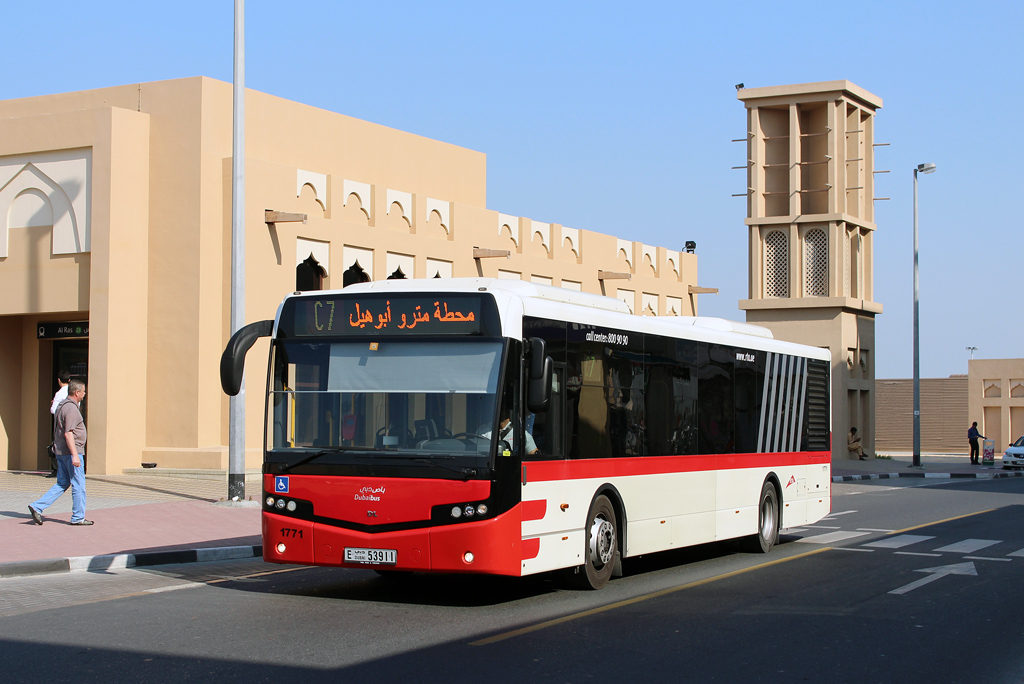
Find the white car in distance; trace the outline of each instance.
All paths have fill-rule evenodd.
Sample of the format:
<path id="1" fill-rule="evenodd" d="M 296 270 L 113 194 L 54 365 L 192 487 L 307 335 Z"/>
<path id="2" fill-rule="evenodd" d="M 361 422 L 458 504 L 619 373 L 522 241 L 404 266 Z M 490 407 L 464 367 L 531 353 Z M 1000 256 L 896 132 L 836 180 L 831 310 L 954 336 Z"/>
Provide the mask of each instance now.
<path id="1" fill-rule="evenodd" d="M 1003 455 L 1003 461 L 1002 468 L 1007 469 L 1015 467 L 1024 467 L 1024 436 L 1022 436 L 1006 449 Z"/>

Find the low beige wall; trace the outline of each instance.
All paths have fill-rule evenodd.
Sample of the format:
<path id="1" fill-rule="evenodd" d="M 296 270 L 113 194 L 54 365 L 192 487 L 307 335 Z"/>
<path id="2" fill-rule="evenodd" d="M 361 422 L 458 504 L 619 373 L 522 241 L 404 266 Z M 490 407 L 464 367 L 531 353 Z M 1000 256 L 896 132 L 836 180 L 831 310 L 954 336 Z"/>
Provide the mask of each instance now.
<path id="1" fill-rule="evenodd" d="M 970 423 L 968 419 L 968 380 L 961 378 L 920 379 L 921 425 L 921 452 L 926 453 L 970 453 L 966 436 Z M 888 380 L 878 379 L 876 383 L 876 425 L 875 448 L 877 453 L 913 451 L 913 379 L 898 379 Z"/>

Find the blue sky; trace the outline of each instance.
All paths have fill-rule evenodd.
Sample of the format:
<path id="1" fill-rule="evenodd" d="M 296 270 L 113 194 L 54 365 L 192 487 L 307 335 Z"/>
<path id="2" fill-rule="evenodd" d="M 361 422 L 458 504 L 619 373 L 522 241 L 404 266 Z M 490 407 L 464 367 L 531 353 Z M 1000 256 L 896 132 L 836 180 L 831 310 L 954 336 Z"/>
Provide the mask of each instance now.
<path id="1" fill-rule="evenodd" d="M 744 135 L 745 114 L 733 88 L 847 79 L 884 99 L 876 124 L 876 141 L 892 144 L 878 149 L 877 195 L 893 198 L 876 204 L 875 299 L 885 306 L 876 326 L 877 378 L 912 376 L 912 169 L 920 162 L 935 162 L 939 170 L 920 182 L 921 338 L 922 377 L 966 373 L 969 346 L 978 346 L 976 358 L 1024 357 L 1024 233 L 1020 220 L 1022 143 L 1019 89 L 1024 2 L 878 2 L 570 3 L 392 2 L 354 3 L 315 0 L 288 3 L 246 2 L 247 87 L 485 152 L 488 157 L 488 208 L 678 249 L 688 240 L 697 241 L 701 285 L 720 288 L 720 295 L 701 295 L 700 314 L 744 320 L 736 302 L 747 294 L 744 200 L 730 196 L 743 190 L 743 145 L 729 142 Z M 233 2 L 15 3 L 5 9 L 0 99 L 199 75 L 231 81 Z"/>

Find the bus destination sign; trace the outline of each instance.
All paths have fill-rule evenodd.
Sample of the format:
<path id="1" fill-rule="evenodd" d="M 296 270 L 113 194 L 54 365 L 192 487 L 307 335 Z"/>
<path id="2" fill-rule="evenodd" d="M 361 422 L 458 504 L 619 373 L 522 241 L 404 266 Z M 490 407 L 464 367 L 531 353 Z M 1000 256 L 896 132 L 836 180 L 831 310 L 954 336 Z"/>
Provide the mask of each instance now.
<path id="1" fill-rule="evenodd" d="M 483 298 L 474 296 L 427 293 L 410 296 L 344 296 L 294 299 L 294 321 L 293 334 L 297 336 L 389 334 L 393 335 L 416 334 L 447 334 L 474 335 L 483 333 L 482 316 Z"/>

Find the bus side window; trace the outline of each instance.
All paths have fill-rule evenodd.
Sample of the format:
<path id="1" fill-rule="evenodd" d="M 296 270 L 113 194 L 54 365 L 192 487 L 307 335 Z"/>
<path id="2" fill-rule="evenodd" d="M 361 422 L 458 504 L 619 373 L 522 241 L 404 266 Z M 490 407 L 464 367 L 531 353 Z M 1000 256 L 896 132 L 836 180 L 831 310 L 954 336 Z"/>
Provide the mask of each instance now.
<path id="1" fill-rule="evenodd" d="M 543 459 L 559 459 L 564 458 L 565 428 L 564 410 L 565 406 L 565 369 L 563 364 L 557 364 L 552 377 L 551 396 L 548 411 L 536 414 L 528 414 L 525 423 L 526 432 L 531 436 L 537 447 L 537 452 L 533 454 L 524 453 L 524 459 L 534 460 Z"/>

